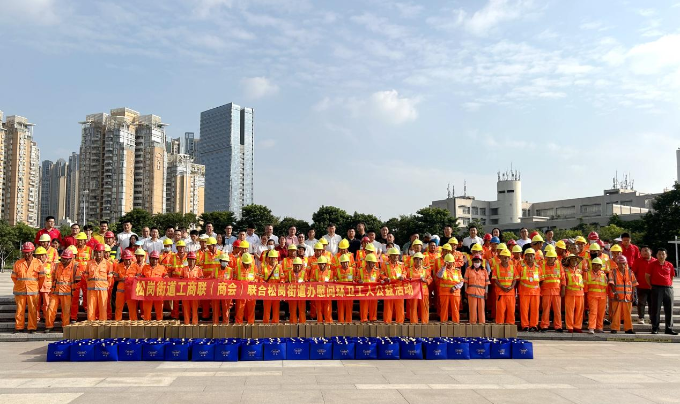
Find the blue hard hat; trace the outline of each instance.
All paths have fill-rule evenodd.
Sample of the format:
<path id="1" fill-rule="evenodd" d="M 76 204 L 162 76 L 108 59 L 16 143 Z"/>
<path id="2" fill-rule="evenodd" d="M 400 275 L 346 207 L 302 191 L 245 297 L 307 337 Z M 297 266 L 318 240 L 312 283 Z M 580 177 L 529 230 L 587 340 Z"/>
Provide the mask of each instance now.
<path id="1" fill-rule="evenodd" d="M 494 243 L 498 244 L 500 243 L 500 239 L 497 237 L 495 236 L 491 238 L 490 243 Z"/>

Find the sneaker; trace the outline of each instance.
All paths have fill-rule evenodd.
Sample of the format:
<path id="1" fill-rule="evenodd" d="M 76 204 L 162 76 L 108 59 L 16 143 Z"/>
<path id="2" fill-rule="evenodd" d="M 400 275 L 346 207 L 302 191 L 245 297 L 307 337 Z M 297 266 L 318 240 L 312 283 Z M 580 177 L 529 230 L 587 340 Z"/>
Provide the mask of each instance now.
<path id="1" fill-rule="evenodd" d="M 557 328 L 559 329 L 555 329 L 555 332 L 559 333 L 563 333 L 565 331 L 561 328 Z"/>
<path id="2" fill-rule="evenodd" d="M 45 334 L 51 333 L 52 332 L 52 328 L 46 328 L 44 331 Z"/>
<path id="3" fill-rule="evenodd" d="M 607 319 L 606 318 L 603 320 L 603 324 L 605 325 L 609 325 L 612 323 Z"/>
<path id="4" fill-rule="evenodd" d="M 595 332 L 594 329 L 589 329 L 588 332 L 589 334 L 593 334 L 594 336 Z"/>
<path id="5" fill-rule="evenodd" d="M 626 334 L 636 334 L 634 330 L 630 329 L 630 330 L 625 331 Z"/>
<path id="6" fill-rule="evenodd" d="M 526 327 L 521 330 L 524 332 L 529 332 L 529 328 L 527 327 Z"/>
<path id="7" fill-rule="evenodd" d="M 665 334 L 672 335 L 678 335 L 678 332 L 675 331 L 671 329 L 667 329 L 665 332 Z"/>
<path id="8" fill-rule="evenodd" d="M 540 333 L 546 333 L 548 329 L 546 328 L 542 328 L 538 331 L 540 331 Z"/>
<path id="9" fill-rule="evenodd" d="M 602 329 L 596 329 L 595 332 L 598 333 L 604 333 L 604 330 Z"/>
<path id="10" fill-rule="evenodd" d="M 535 327 L 531 327 L 529 330 L 529 332 L 537 332 L 537 328 Z"/>
<path id="11" fill-rule="evenodd" d="M 658 334 L 658 330 L 654 329 L 652 329 L 651 334 Z"/>
<path id="12" fill-rule="evenodd" d="M 615 334 L 618 332 L 615 330 L 611 330 L 610 332 L 611 334 Z"/>
<path id="13" fill-rule="evenodd" d="M 644 319 L 640 318 L 639 318 L 637 322 L 639 324 L 645 324 L 645 323 Z"/>
<path id="14" fill-rule="evenodd" d="M 580 329 L 574 329 L 574 333 L 582 333 L 582 330 Z"/>

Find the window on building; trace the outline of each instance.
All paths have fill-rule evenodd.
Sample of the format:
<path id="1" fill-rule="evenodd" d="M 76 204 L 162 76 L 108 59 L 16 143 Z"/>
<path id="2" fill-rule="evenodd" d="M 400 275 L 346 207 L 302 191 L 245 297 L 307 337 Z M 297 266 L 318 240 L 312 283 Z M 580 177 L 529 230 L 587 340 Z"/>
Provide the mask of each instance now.
<path id="1" fill-rule="evenodd" d="M 480 215 L 485 216 L 486 216 L 486 208 L 480 208 Z"/>
<path id="2" fill-rule="evenodd" d="M 556 208 L 556 216 L 563 217 L 574 217 L 576 213 L 576 209 L 575 206 L 568 206 L 566 207 L 560 207 Z"/>
<path id="3" fill-rule="evenodd" d="M 619 203 L 623 206 L 631 206 L 633 205 L 633 201 L 632 200 L 628 200 L 626 201 L 621 201 L 621 203 Z"/>
<path id="4" fill-rule="evenodd" d="M 498 216 L 499 214 L 499 209 L 497 208 L 491 208 L 491 212 L 490 210 L 492 216 Z"/>
<path id="5" fill-rule="evenodd" d="M 471 208 L 472 210 L 472 214 L 475 215 L 479 215 L 479 211 L 478 207 L 473 207 Z"/>
<path id="6" fill-rule="evenodd" d="M 497 219 L 490 219 L 490 224 L 494 225 L 498 224 L 499 220 Z"/>
<path id="7" fill-rule="evenodd" d="M 537 209 L 536 212 L 536 216 L 549 217 L 553 216 L 554 214 L 554 209 L 550 208 L 548 209 Z"/>
<path id="8" fill-rule="evenodd" d="M 586 216 L 597 216 L 601 215 L 602 211 L 601 210 L 601 204 L 594 204 L 590 205 L 581 205 L 580 208 L 580 213 Z"/>

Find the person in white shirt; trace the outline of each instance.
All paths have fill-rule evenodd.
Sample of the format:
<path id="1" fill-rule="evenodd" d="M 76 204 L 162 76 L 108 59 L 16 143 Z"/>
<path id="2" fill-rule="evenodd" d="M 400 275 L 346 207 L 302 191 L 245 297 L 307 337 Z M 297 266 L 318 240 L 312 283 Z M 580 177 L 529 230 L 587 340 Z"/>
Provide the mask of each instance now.
<path id="1" fill-rule="evenodd" d="M 518 246 L 523 247 L 526 243 L 531 244 L 531 240 L 528 236 L 528 229 L 523 227 L 520 231 L 520 237 L 521 238 L 516 241 Z"/>
<path id="2" fill-rule="evenodd" d="M 254 254 L 257 261 L 260 257 L 263 252 L 268 250 L 267 245 L 269 240 L 268 236 L 263 234 L 260 238 L 260 239 L 256 245 L 251 244 L 250 249 L 253 250 L 253 254 Z"/>
<path id="3" fill-rule="evenodd" d="M 163 250 L 163 241 L 158 238 L 159 232 L 156 227 L 151 227 L 151 235 L 148 240 L 144 242 L 143 249 L 149 254 L 155 251 L 159 253 Z"/>
<path id="4" fill-rule="evenodd" d="M 267 237 L 268 241 L 270 239 L 274 240 L 275 245 L 278 244 L 278 236 L 274 235 L 273 232 L 273 226 L 270 224 L 269 224 L 265 226 L 265 230 L 264 233 Z"/>
<path id="5" fill-rule="evenodd" d="M 204 233 L 208 235 L 210 237 L 216 238 L 217 236 L 217 235 L 214 231 L 214 227 L 212 223 L 210 222 L 209 222 L 205 224 L 205 231 Z"/>
<path id="6" fill-rule="evenodd" d="M 150 239 L 150 228 L 146 226 L 142 228 L 142 233 L 139 240 L 140 241 L 143 243 Z"/>
<path id="7" fill-rule="evenodd" d="M 305 243 L 313 248 L 314 246 L 318 241 L 315 237 L 315 230 L 313 229 L 309 229 L 308 231 L 307 238 L 305 241 Z"/>
<path id="8" fill-rule="evenodd" d="M 463 241 L 463 246 L 469 248 L 473 244 L 479 244 L 481 247 L 483 244 L 483 239 L 477 236 L 478 232 L 478 231 L 475 225 L 471 225 L 469 228 L 469 236 L 464 238 Z"/>
<path id="9" fill-rule="evenodd" d="M 119 246 L 121 250 L 129 247 L 129 239 L 132 234 L 136 234 L 131 231 L 132 225 L 130 221 L 125 221 L 122 223 L 123 231 L 117 235 L 117 241 Z"/>
<path id="10" fill-rule="evenodd" d="M 327 228 L 328 233 L 322 237 L 328 242 L 327 250 L 333 254 L 337 254 L 338 250 L 338 245 L 343 238 L 335 233 L 336 229 L 335 224 L 330 224 Z"/>
<path id="11" fill-rule="evenodd" d="M 198 239 L 199 233 L 197 230 L 191 230 L 190 235 L 190 240 L 186 245 L 186 251 L 189 252 L 197 252 L 200 248 L 200 243 Z"/>
<path id="12" fill-rule="evenodd" d="M 173 240 L 174 238 L 174 234 L 175 232 L 174 227 L 170 226 L 171 227 L 166 228 L 164 236 L 159 239 L 162 241 L 166 241 L 164 240 L 169 239 Z"/>
<path id="13" fill-rule="evenodd" d="M 395 248 L 401 252 L 401 250 L 400 246 L 395 243 L 395 239 L 394 234 L 390 233 L 389 232 L 386 236 L 386 242 L 385 244 L 381 244 L 381 248 L 378 252 L 378 255 L 387 254 L 388 249 L 390 249 L 386 246 L 391 243 L 393 246 Z"/>
<path id="14" fill-rule="evenodd" d="M 246 241 L 248 241 L 252 248 L 252 246 L 254 246 L 259 243 L 260 239 L 260 238 L 255 232 L 255 226 L 251 224 L 249 224 L 247 228 L 246 237 Z"/>
<path id="15" fill-rule="evenodd" d="M 367 233 L 369 240 L 369 242 L 374 245 L 376 252 L 378 253 L 378 257 L 382 252 L 382 244 L 378 241 L 376 239 L 376 235 L 375 231 L 370 231 Z"/>

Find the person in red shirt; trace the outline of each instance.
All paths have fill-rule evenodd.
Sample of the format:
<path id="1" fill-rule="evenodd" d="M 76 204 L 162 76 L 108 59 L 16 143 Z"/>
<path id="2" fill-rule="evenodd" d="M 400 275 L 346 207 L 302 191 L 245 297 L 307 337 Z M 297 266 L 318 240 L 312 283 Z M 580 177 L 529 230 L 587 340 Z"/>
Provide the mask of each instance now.
<path id="1" fill-rule="evenodd" d="M 60 231 L 55 226 L 55 218 L 52 216 L 47 216 L 45 222 L 45 227 L 37 232 L 35 239 L 34 244 L 38 245 L 40 237 L 44 234 L 48 234 L 50 236 L 50 240 L 58 239 L 61 245 L 62 243 L 63 245 Z"/>
<path id="2" fill-rule="evenodd" d="M 631 265 L 641 256 L 639 248 L 635 245 L 631 243 L 631 238 L 629 233 L 625 232 L 621 234 L 621 239 L 622 255 L 626 257 L 628 263 Z"/>
<path id="3" fill-rule="evenodd" d="M 673 278 L 676 274 L 675 269 L 671 263 L 666 261 L 667 255 L 667 250 L 660 247 L 657 251 L 657 262 L 650 264 L 646 278 L 647 283 L 651 285 L 650 317 L 652 325 L 652 334 L 657 334 L 659 330 L 661 305 L 663 305 L 665 316 L 665 334 L 674 335 L 679 334 L 673 328 L 672 318 L 674 297 L 673 284 Z"/>
<path id="4" fill-rule="evenodd" d="M 648 303 L 651 303 L 650 295 L 651 291 L 651 286 L 646 279 L 646 274 L 648 273 L 650 265 L 658 260 L 652 257 L 652 250 L 647 246 L 640 246 L 641 255 L 642 256 L 633 262 L 631 268 L 638 282 L 637 290 L 638 302 L 637 308 L 638 316 L 638 324 L 644 324 L 645 310 Z"/>
<path id="5" fill-rule="evenodd" d="M 75 237 L 80 231 L 80 226 L 76 223 L 74 223 L 71 227 L 71 233 L 70 235 L 63 238 L 62 246 L 64 250 L 68 248 L 68 247 L 72 245 L 76 245 L 76 241 Z"/>

